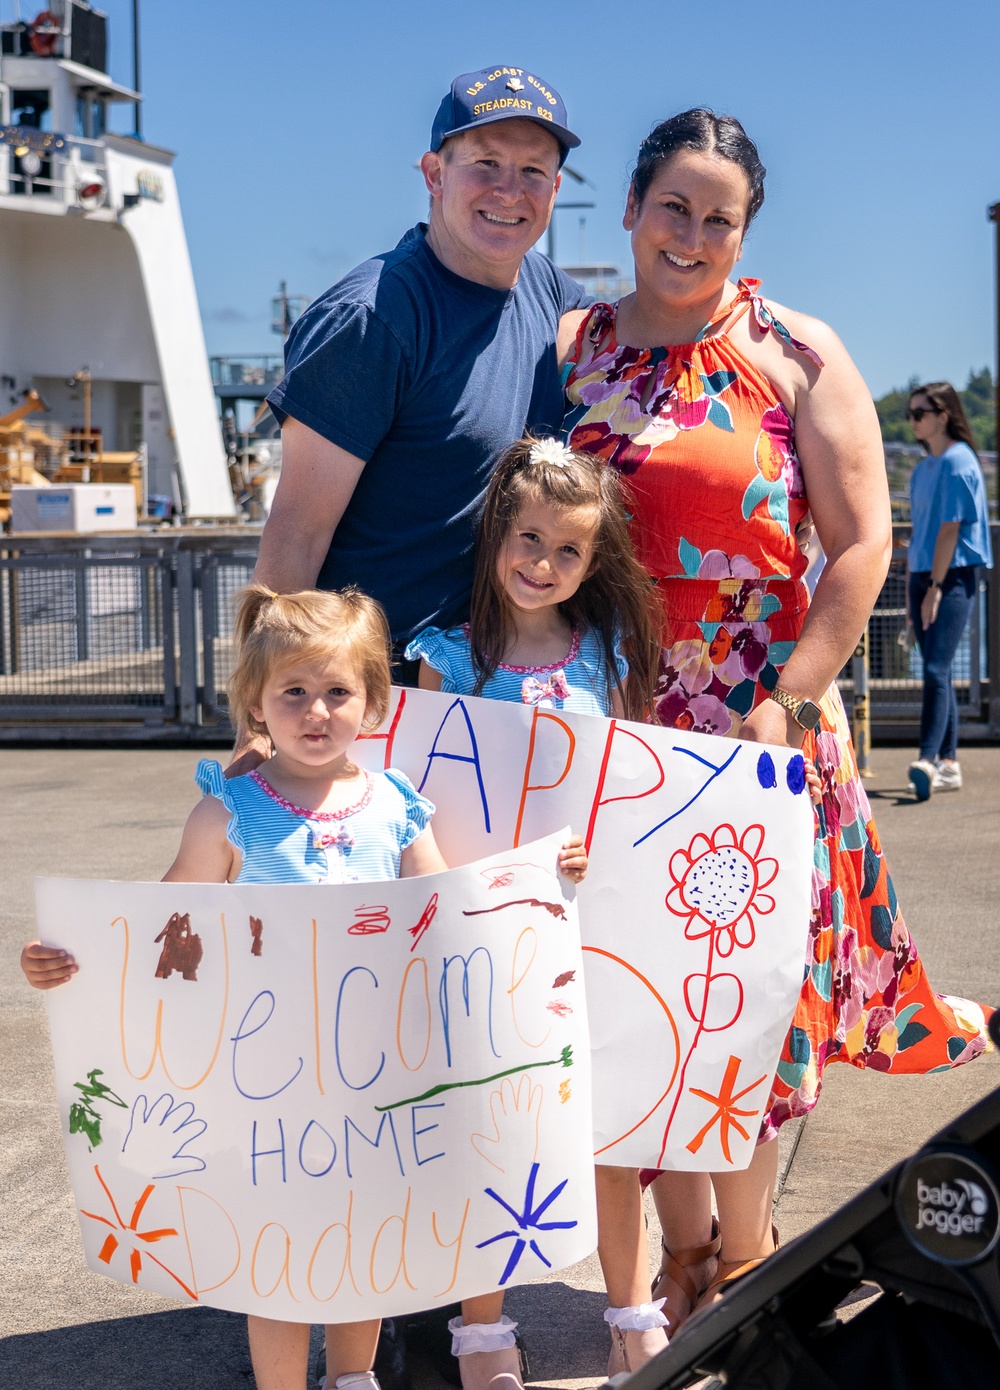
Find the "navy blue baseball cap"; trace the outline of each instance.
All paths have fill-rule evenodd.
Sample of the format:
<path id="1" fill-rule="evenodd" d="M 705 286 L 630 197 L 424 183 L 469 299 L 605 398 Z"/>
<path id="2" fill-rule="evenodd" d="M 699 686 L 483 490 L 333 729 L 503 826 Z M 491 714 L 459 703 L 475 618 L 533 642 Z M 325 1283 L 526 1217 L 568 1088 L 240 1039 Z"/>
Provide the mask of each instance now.
<path id="1" fill-rule="evenodd" d="M 517 118 L 534 121 L 550 131 L 561 146 L 560 166 L 570 150 L 580 145 L 580 139 L 568 129 L 566 108 L 559 94 L 547 83 L 523 68 L 499 66 L 461 75 L 454 80 L 448 94 L 443 98 L 432 126 L 430 150 L 436 153 L 448 137 L 504 119 Z"/>

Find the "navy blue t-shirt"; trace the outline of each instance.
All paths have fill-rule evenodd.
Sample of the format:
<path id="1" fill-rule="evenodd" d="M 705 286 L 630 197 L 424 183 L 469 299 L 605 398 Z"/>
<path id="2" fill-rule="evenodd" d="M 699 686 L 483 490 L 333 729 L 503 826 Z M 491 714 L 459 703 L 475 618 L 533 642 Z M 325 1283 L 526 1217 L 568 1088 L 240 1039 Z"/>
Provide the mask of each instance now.
<path id="1" fill-rule="evenodd" d="M 309 307 L 293 327 L 285 349 L 286 375 L 267 399 L 280 423 L 291 416 L 366 463 L 321 569 L 317 584 L 327 590 L 354 584 L 384 604 L 395 641 L 404 644 L 429 624 L 446 629 L 467 619 L 477 510 L 495 461 L 526 429 L 542 435 L 559 433 L 564 406 L 555 343 L 559 316 L 589 302 L 584 290 L 538 252 L 527 253 L 515 288 L 501 291 L 465 279 L 448 270 L 429 249 L 422 224 L 408 232 L 394 250 L 359 265 Z"/>

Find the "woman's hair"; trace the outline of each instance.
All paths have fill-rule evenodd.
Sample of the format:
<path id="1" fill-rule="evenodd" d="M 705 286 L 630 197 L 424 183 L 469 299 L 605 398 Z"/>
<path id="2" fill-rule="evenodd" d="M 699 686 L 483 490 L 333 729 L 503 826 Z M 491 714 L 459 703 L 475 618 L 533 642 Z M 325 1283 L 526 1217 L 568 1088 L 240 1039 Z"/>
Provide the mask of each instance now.
<path id="1" fill-rule="evenodd" d="M 554 440 L 540 441 L 527 436 L 510 447 L 497 464 L 486 493 L 478 534 L 470 618 L 470 647 L 476 681 L 473 693 L 480 693 L 513 642 L 515 627 L 511 601 L 498 577 L 498 562 L 524 505 L 538 501 L 564 510 L 593 510 L 596 522 L 591 569 L 574 595 L 558 606 L 575 629 L 592 629 L 598 637 L 605 663 L 608 700 L 617 690 L 628 718 L 642 720 L 651 717 L 660 651 L 658 612 L 650 578 L 636 560 L 630 540 L 621 485 L 615 471 L 590 454 L 572 452 Z M 624 689 L 613 656 L 617 638 L 629 662 L 629 679 Z"/>
<path id="2" fill-rule="evenodd" d="M 731 116 L 720 116 L 705 108 L 695 108 L 674 116 L 655 126 L 640 147 L 631 181 L 631 189 L 637 206 L 641 204 L 658 169 L 682 149 L 715 154 L 738 165 L 747 179 L 749 194 L 745 228 L 749 226 L 763 203 L 766 170 L 760 159 L 757 148 L 737 119 Z"/>
<path id="3" fill-rule="evenodd" d="M 911 388 L 908 400 L 919 394 L 925 396 L 937 410 L 945 413 L 947 418 L 947 433 L 951 439 L 965 442 L 979 458 L 978 451 L 965 411 L 958 393 L 950 383 L 941 381 Z M 929 447 L 924 443 L 925 450 Z"/>
<path id="4" fill-rule="evenodd" d="M 235 630 L 236 664 L 227 687 L 232 721 L 249 727 L 254 733 L 267 733 L 266 727 L 251 714 L 252 709 L 260 706 L 264 687 L 277 668 L 295 661 L 323 661 L 339 653 L 347 657 L 364 686 L 366 698 L 365 730 L 377 728 L 388 712 L 391 684 L 389 627 L 381 605 L 355 588 L 327 592 L 311 590 L 279 595 L 259 584 L 251 584 L 239 593 Z"/>

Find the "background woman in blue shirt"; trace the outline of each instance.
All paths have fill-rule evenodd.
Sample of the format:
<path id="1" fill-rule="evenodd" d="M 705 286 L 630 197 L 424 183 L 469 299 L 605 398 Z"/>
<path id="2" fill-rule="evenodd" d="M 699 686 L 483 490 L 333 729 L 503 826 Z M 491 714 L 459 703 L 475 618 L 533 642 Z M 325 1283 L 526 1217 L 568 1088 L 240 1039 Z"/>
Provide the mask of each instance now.
<path id="1" fill-rule="evenodd" d="M 977 566 L 993 567 L 985 484 L 973 437 L 958 394 L 948 382 L 936 382 L 912 391 L 907 414 L 915 435 L 929 455 L 914 468 L 910 483 L 912 532 L 909 550 L 909 614 L 925 665 L 919 759 L 909 767 L 909 776 L 918 800 L 927 800 L 933 791 L 959 790 L 963 782 L 957 757 L 958 710 L 952 679 L 952 663 L 975 599 Z"/>

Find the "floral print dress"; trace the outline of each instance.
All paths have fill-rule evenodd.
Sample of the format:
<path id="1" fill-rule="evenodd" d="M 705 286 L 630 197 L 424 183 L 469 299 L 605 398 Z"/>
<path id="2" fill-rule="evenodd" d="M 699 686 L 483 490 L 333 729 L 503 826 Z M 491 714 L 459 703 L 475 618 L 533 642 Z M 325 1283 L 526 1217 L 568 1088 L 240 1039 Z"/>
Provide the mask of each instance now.
<path id="1" fill-rule="evenodd" d="M 648 349 L 617 344 L 615 305 L 593 305 L 579 331 L 565 382 L 569 406 L 563 429 L 570 447 L 598 455 L 619 471 L 629 496 L 632 536 L 639 559 L 655 581 L 667 632 L 656 697 L 658 718 L 667 726 L 733 737 L 744 719 L 773 689 L 801 631 L 810 596 L 802 578 L 807 564 L 794 535 L 809 509 L 791 418 L 769 381 L 737 349 L 719 325 L 751 311 L 761 331 L 770 331 L 823 367 L 815 353 L 788 333 L 757 295 L 758 280 L 740 280 L 736 297 L 693 344 Z M 955 1066 L 977 1056 L 987 1045 L 984 1011 L 977 1003 L 934 994 L 901 914 L 858 772 L 843 703 L 834 683 L 821 700 L 822 724 L 804 743 L 822 778 L 823 796 L 817 815 L 811 915 L 801 995 L 773 1084 L 761 1138 L 771 1137 L 786 1118 L 807 1113 L 817 1101 L 824 1066 L 835 1059 L 885 1072 L 924 1073 Z"/>

